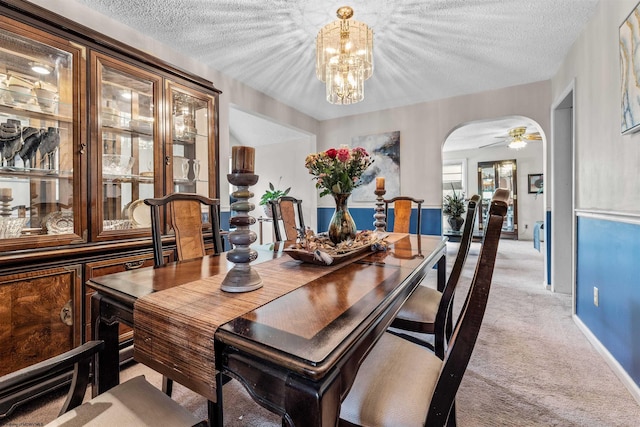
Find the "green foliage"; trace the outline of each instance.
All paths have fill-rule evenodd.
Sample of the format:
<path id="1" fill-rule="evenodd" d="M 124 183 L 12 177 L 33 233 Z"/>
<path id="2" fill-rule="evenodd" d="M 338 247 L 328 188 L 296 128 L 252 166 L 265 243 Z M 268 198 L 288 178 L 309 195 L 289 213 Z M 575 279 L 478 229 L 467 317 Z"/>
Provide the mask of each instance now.
<path id="1" fill-rule="evenodd" d="M 287 188 L 286 190 L 282 190 L 276 189 L 274 185 L 270 181 L 269 185 L 269 189 L 262 195 L 260 200 L 259 205 L 265 205 L 268 201 L 277 199 L 280 197 L 285 196 L 291 191 L 291 187 Z"/>
<path id="2" fill-rule="evenodd" d="M 464 213 L 466 209 L 464 195 L 463 193 L 456 193 L 452 184 L 453 195 L 448 195 L 444 196 L 443 203 L 443 211 L 444 215 L 451 217 L 460 217 Z"/>

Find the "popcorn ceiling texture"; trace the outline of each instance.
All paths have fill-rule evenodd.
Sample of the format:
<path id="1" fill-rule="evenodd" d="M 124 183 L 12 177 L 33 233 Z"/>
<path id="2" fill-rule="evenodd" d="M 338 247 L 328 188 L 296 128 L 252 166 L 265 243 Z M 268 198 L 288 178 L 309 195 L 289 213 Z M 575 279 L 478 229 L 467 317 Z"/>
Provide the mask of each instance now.
<path id="1" fill-rule="evenodd" d="M 373 111 L 549 79 L 555 74 L 564 57 L 594 11 L 598 0 L 355 0 L 351 1 L 285 0 L 161 0 L 66 0 L 81 3 L 214 68 L 319 120 Z M 321 27 L 334 20 L 337 8 L 345 4 L 354 8 L 354 20 L 365 22 L 374 29 L 374 74 L 365 84 L 365 101 L 351 106 L 335 106 L 324 101 L 324 85 L 315 76 L 315 36 Z"/>

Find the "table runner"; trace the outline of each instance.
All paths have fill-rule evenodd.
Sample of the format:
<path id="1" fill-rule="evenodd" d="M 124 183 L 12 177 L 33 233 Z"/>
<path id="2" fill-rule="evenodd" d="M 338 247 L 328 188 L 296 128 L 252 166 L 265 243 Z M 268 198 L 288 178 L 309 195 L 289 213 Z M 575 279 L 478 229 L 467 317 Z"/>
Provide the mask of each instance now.
<path id="1" fill-rule="evenodd" d="M 302 263 L 284 255 L 278 258 L 251 266 L 259 273 L 263 281 L 263 287 L 254 291 L 243 293 L 229 293 L 221 291 L 220 286 L 225 277 L 226 273 L 202 279 L 142 297 L 134 304 L 134 359 L 183 384 L 215 402 L 215 378 L 214 333 L 218 327 L 312 281 L 341 268 L 344 263 L 333 266 L 320 266 Z M 392 242 L 401 236 L 395 235 L 387 239 Z M 370 253 L 366 252 L 351 262 L 365 257 Z"/>

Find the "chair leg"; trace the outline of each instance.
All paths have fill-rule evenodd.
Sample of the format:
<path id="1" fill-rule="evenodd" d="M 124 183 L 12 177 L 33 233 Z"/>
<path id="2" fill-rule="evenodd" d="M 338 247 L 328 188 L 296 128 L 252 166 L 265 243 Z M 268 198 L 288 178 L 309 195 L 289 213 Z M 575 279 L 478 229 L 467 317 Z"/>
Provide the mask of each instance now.
<path id="1" fill-rule="evenodd" d="M 209 423 L 210 427 L 221 427 L 223 426 L 221 418 L 222 418 L 221 410 L 219 410 L 217 403 L 207 400 L 207 404 Z"/>
<path id="2" fill-rule="evenodd" d="M 165 376 L 163 376 L 162 386 L 162 390 L 167 396 L 171 397 L 172 393 L 173 380 L 172 380 Z"/>
<path id="3" fill-rule="evenodd" d="M 229 377 L 223 376 L 223 374 L 218 372 L 216 375 L 216 403 L 208 401 L 208 406 L 209 418 L 211 427 L 223 427 L 224 423 L 223 408 L 223 384 L 229 381 L 231 379 Z"/>

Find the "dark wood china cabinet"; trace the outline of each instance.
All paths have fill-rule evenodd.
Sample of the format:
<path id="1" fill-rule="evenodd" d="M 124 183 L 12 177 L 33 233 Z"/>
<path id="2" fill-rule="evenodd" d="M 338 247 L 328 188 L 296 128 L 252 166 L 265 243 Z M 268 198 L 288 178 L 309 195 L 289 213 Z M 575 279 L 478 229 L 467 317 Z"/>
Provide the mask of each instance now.
<path id="1" fill-rule="evenodd" d="M 89 291 L 83 283 L 94 276 L 153 265 L 149 208 L 142 203 L 144 198 L 161 196 L 176 191 L 195 192 L 212 197 L 219 196 L 218 121 L 218 91 L 212 83 L 25 1 L 0 1 L 0 376 L 70 349 L 90 338 Z M 27 398 L 37 390 L 26 390 L 14 396 L 0 396 L 0 408 Z M 131 333 L 122 329 L 123 348 L 131 344 Z M 173 260 L 171 248 L 164 255 Z"/>
<path id="2" fill-rule="evenodd" d="M 482 196 L 479 223 L 479 228 L 483 230 L 488 214 L 492 197 L 497 188 L 504 188 L 509 190 L 510 194 L 507 213 L 503 224 L 501 237 L 509 239 L 518 239 L 518 226 L 517 222 L 518 218 L 517 199 L 517 163 L 515 159 L 506 160 L 478 162 L 478 193 Z"/>

